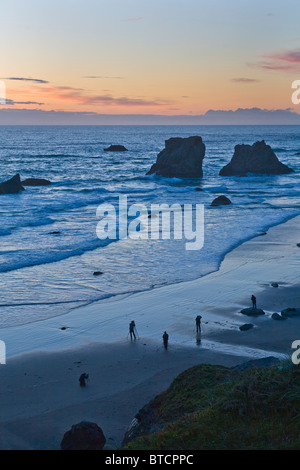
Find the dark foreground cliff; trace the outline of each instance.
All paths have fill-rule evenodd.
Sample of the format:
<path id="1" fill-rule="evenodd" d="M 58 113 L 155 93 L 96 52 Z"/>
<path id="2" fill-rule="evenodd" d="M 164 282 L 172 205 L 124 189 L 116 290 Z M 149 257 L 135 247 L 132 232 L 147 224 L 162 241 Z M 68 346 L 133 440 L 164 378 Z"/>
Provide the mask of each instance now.
<path id="1" fill-rule="evenodd" d="M 168 390 L 158 396 L 137 414 L 135 425 L 125 437 L 124 449 L 169 450 L 229 449 L 300 449 L 300 368 L 289 363 L 285 365 L 275 365 L 267 367 L 248 367 L 243 370 L 205 364 L 186 370 L 175 379 Z"/>

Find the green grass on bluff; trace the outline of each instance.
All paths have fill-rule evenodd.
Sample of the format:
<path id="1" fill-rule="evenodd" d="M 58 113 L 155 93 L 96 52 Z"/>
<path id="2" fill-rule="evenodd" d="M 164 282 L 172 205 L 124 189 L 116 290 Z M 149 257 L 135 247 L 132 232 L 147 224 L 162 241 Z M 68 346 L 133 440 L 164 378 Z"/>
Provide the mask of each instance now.
<path id="1" fill-rule="evenodd" d="M 141 422 L 147 421 L 146 434 L 136 438 L 127 444 L 126 449 L 167 450 L 226 449 L 300 449 L 300 368 L 292 365 L 255 368 L 247 369 L 243 371 L 234 371 L 224 367 L 204 364 L 188 369 L 177 377 L 166 391 L 155 398 L 145 409 L 140 411 Z"/>

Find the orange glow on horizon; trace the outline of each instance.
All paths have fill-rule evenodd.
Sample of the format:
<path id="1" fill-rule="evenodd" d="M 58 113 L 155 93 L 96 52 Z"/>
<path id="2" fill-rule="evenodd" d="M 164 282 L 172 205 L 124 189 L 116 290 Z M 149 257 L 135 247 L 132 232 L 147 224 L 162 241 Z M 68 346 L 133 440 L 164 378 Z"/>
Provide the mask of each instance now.
<path id="1" fill-rule="evenodd" d="M 291 103 L 291 82 L 285 77 L 278 82 L 259 81 L 255 82 L 226 80 L 220 85 L 217 80 L 212 80 L 210 84 L 192 84 L 185 96 L 183 88 L 179 90 L 175 86 L 171 89 L 159 87 L 149 89 L 148 94 L 141 95 L 136 93 L 137 87 L 123 83 L 116 86 L 115 82 L 110 84 L 110 89 L 92 89 L 85 88 L 78 83 L 74 86 L 48 84 L 16 84 L 12 87 L 10 82 L 6 81 L 7 93 L 7 108 L 16 109 L 38 109 L 46 111 L 55 110 L 71 112 L 89 112 L 103 114 L 151 114 L 174 115 L 191 115 L 204 114 L 208 109 L 225 110 L 234 110 L 238 108 L 251 108 L 256 107 L 266 109 L 281 109 L 292 108 L 297 112 L 297 107 Z"/>

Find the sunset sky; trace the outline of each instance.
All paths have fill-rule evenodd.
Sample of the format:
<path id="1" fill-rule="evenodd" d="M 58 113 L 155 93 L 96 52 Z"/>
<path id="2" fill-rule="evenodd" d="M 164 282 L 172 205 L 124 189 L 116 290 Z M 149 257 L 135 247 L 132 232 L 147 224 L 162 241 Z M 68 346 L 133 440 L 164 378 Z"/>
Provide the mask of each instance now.
<path id="1" fill-rule="evenodd" d="M 300 78 L 300 57 L 299 0 L 164 0 L 33 0 L 10 0 L 1 4 L 1 80 L 5 81 L 7 92 L 6 108 L 19 108 L 78 112 L 82 111 L 109 114 L 134 114 L 197 115 L 212 109 L 224 110 L 255 107 L 270 109 L 291 109 L 300 113 L 299 108 L 291 102 L 291 82 Z"/>

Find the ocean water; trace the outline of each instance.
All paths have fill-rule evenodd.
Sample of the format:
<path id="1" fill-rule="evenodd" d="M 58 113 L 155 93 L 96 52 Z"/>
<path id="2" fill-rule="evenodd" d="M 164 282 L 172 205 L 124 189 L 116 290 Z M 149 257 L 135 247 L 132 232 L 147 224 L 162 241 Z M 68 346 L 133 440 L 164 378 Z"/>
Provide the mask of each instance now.
<path id="1" fill-rule="evenodd" d="M 4 181 L 19 172 L 22 178 L 37 177 L 51 179 L 52 185 L 45 187 L 29 187 L 18 195 L 1 195 L 0 221 L 0 328 L 38 321 L 69 312 L 72 308 L 105 298 L 150 289 L 163 285 L 194 279 L 218 269 L 224 256 L 237 245 L 300 213 L 300 191 L 299 176 L 300 135 L 298 126 L 175 126 L 39 127 L 0 127 L 0 180 Z M 188 252 L 185 248 L 186 240 L 99 240 L 96 235 L 97 220 L 96 211 L 98 205 L 105 202 L 117 205 L 119 195 L 127 195 L 129 204 L 140 203 L 149 206 L 153 203 L 205 204 L 205 243 L 201 250 Z M 187 180 L 145 176 L 169 137 L 185 137 L 200 134 L 207 148 L 203 164 L 204 178 Z M 278 176 L 219 177 L 218 172 L 232 158 L 235 144 L 256 142 L 263 139 L 271 146 L 281 161 L 294 169 L 295 173 Z M 232 200 L 231 206 L 210 208 L 211 201 L 222 193 Z M 104 152 L 104 148 L 112 144 L 122 144 L 130 150 L 124 153 Z M 93 276 L 93 271 L 103 271 L 103 276 Z M 202 192 L 195 191 L 195 187 L 202 187 Z"/>

